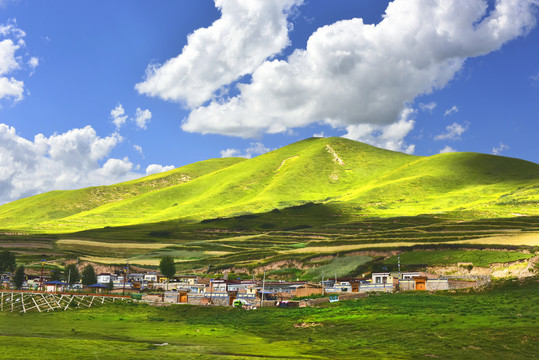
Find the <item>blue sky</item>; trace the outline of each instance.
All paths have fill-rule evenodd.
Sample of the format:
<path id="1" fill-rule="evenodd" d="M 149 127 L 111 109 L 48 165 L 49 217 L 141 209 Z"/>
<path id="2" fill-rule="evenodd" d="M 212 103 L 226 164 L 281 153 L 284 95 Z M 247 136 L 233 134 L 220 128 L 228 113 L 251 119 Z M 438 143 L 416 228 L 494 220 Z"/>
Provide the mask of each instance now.
<path id="1" fill-rule="evenodd" d="M 380 0 L 267 0 L 263 1 L 233 0 L 140 1 L 0 0 L 0 203 L 46 191 L 113 183 L 211 158 L 226 156 L 253 156 L 313 136 L 343 136 L 393 150 L 428 156 L 444 151 L 470 151 L 495 154 L 539 162 L 539 31 L 536 26 L 539 8 L 534 0 L 443 0 L 397 0 L 392 3 Z"/>

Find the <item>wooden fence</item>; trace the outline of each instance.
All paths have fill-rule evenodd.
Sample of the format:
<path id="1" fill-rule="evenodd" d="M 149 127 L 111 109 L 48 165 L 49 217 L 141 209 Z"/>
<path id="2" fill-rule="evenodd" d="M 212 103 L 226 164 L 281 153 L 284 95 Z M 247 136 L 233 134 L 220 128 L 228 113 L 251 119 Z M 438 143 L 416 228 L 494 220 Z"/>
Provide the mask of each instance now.
<path id="1" fill-rule="evenodd" d="M 59 310 L 67 310 L 71 308 L 89 308 L 93 306 L 120 301 L 131 301 L 130 297 L 115 295 L 87 294 L 59 293 L 54 293 L 35 291 L 26 291 L 0 290 L 0 311 L 26 313 L 30 311 L 45 312 Z"/>

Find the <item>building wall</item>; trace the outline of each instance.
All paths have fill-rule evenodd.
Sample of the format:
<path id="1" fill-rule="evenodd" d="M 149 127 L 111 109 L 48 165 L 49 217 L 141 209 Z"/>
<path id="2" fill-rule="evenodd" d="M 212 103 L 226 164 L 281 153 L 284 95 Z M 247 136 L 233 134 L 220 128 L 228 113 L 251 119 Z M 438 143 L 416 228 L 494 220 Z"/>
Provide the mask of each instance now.
<path id="1" fill-rule="evenodd" d="M 388 283 L 390 284 L 361 284 L 359 290 L 360 293 L 369 292 L 393 292 L 394 290 L 393 283 Z"/>
<path id="2" fill-rule="evenodd" d="M 304 288 L 298 288 L 294 291 L 292 292 L 292 296 L 300 297 L 309 296 L 315 294 L 322 294 L 322 288 L 312 288 L 308 287 L 306 288 L 302 287 Z"/>
<path id="3" fill-rule="evenodd" d="M 448 288 L 451 289 L 459 289 L 466 288 L 475 287 L 479 286 L 479 283 L 476 281 L 465 281 L 453 280 L 449 280 Z"/>
<path id="4" fill-rule="evenodd" d="M 426 291 L 444 290 L 448 290 L 449 288 L 449 284 L 447 279 L 428 279 L 426 282 Z"/>
<path id="5" fill-rule="evenodd" d="M 401 291 L 408 291 L 415 290 L 415 281 L 412 279 L 401 279 L 399 283 L 399 287 Z"/>
<path id="6" fill-rule="evenodd" d="M 179 303 L 179 293 L 177 292 L 165 292 L 163 300 L 166 303 Z"/>
<path id="7" fill-rule="evenodd" d="M 214 293 L 210 295 L 210 293 L 203 294 L 188 294 L 188 304 L 197 305 L 208 305 L 229 306 L 229 297 L 227 293 Z"/>

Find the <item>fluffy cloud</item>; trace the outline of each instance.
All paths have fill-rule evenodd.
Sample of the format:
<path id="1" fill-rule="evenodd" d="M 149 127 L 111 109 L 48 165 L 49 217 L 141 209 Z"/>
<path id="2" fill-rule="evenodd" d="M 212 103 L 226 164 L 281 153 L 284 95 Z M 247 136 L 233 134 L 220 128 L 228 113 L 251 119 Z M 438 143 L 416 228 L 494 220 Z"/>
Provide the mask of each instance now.
<path id="1" fill-rule="evenodd" d="M 458 107 L 455 105 L 449 109 L 447 109 L 444 113 L 444 117 L 448 116 L 459 111 Z"/>
<path id="2" fill-rule="evenodd" d="M 255 156 L 263 154 L 271 150 L 272 149 L 268 148 L 259 142 L 255 143 L 251 143 L 249 147 L 243 152 L 238 149 L 231 148 L 221 151 L 220 154 L 222 158 L 229 157 L 238 157 L 251 158 Z"/>
<path id="3" fill-rule="evenodd" d="M 139 154 L 140 152 L 140 155 L 144 157 L 144 155 L 142 147 L 140 145 L 134 144 L 136 145 L 133 145 L 134 150 L 138 152 Z"/>
<path id="4" fill-rule="evenodd" d="M 242 0 L 215 0 L 215 5 L 222 13 L 221 18 L 214 22 L 210 27 L 198 29 L 188 37 L 188 42 L 181 54 L 162 65 L 152 65 L 148 67 L 145 81 L 135 85 L 138 92 L 168 100 L 183 101 L 190 107 L 199 106 L 213 97 L 215 91 L 245 75 L 251 73 L 269 57 L 278 53 L 289 44 L 287 16 L 294 5 L 302 4 L 302 0 L 266 0 L 262 1 Z"/>
<path id="5" fill-rule="evenodd" d="M 498 147 L 494 147 L 492 150 L 492 154 L 497 155 L 498 155 L 503 151 L 509 149 L 509 145 L 508 147 L 506 144 L 500 142 L 500 145 Z"/>
<path id="6" fill-rule="evenodd" d="M 412 155 L 416 149 L 414 144 L 409 145 L 403 140 L 414 127 L 415 122 L 411 117 L 416 113 L 412 108 L 407 108 L 401 112 L 400 119 L 395 123 L 387 125 L 381 125 L 363 124 L 351 125 L 347 127 L 347 133 L 343 137 L 367 143 L 372 145 L 390 150 L 404 152 Z"/>
<path id="7" fill-rule="evenodd" d="M 452 124 L 447 126 L 444 133 L 438 135 L 433 139 L 438 140 L 456 140 L 460 139 L 460 136 L 468 129 L 469 125 L 469 123 L 460 124 L 455 122 Z"/>
<path id="8" fill-rule="evenodd" d="M 165 166 L 157 164 L 150 164 L 146 169 L 146 175 L 149 175 L 164 172 L 171 170 L 175 168 L 173 165 Z"/>
<path id="9" fill-rule="evenodd" d="M 137 107 L 136 112 L 135 118 L 134 120 L 137 126 L 142 129 L 146 129 L 147 127 L 147 123 L 151 120 L 152 116 L 152 113 L 147 109 L 143 110 Z"/>
<path id="10" fill-rule="evenodd" d="M 277 133 L 316 122 L 338 127 L 349 127 L 349 135 L 358 129 L 362 136 L 371 129 L 400 122 L 399 113 L 418 96 L 445 87 L 461 68 L 467 58 L 484 55 L 498 49 L 506 42 L 527 33 L 535 24 L 535 0 L 499 0 L 490 11 L 486 0 L 395 0 L 388 5 L 382 21 L 376 25 L 366 24 L 359 18 L 340 21 L 321 28 L 311 35 L 305 49 L 297 49 L 285 60 L 267 60 L 259 66 L 243 67 L 228 77 L 207 69 L 208 64 L 215 68 L 213 57 L 197 63 L 189 62 L 190 78 L 188 83 L 162 71 L 169 64 L 186 58 L 196 37 L 200 49 L 209 48 L 226 34 L 218 33 L 218 27 L 210 27 L 217 40 L 192 35 L 182 55 L 150 75 L 146 83 L 157 89 L 171 89 L 167 92 L 147 89 L 142 92 L 168 99 L 176 99 L 187 96 L 173 91 L 178 88 L 175 84 L 183 84 L 182 93 L 203 94 L 187 102 L 194 109 L 182 125 L 183 130 L 190 132 L 223 134 L 244 137 L 257 137 L 264 133 Z M 210 90 L 255 67 L 250 83 L 238 84 L 239 95 L 229 98 L 218 98 L 203 106 L 196 106 L 209 97 Z M 245 20 L 237 25 L 246 34 L 253 30 L 244 24 Z M 228 55 L 223 61 L 236 63 L 234 56 Z M 209 79 L 217 79 L 213 86 L 206 86 Z M 232 71 L 225 66 L 217 66 L 227 72 Z M 245 58 L 250 58 L 249 49 Z"/>
<path id="11" fill-rule="evenodd" d="M 444 148 L 439 151 L 440 154 L 447 153 L 457 152 L 457 150 L 448 145 L 447 144 Z"/>
<path id="12" fill-rule="evenodd" d="M 21 68 L 21 56 L 16 55 L 16 52 L 26 44 L 23 39 L 26 35 L 25 32 L 18 28 L 17 28 L 15 20 L 11 20 L 6 24 L 0 24 L 0 100 L 6 98 L 11 98 L 16 102 L 23 99 L 24 86 L 24 82 L 8 76 L 7 75 Z"/>
<path id="13" fill-rule="evenodd" d="M 39 64 L 39 59 L 36 57 L 31 57 L 28 61 L 27 63 L 30 67 L 31 68 L 30 77 L 35 71 L 35 70 Z"/>
<path id="14" fill-rule="evenodd" d="M 436 107 L 437 106 L 436 102 L 429 102 L 431 103 L 423 104 L 425 103 L 420 103 L 419 106 L 421 110 L 426 111 L 432 112 Z"/>
<path id="15" fill-rule="evenodd" d="M 126 158 L 120 159 L 108 158 L 109 154 L 116 145 L 122 141 L 121 137 L 116 133 L 106 137 L 99 137 L 91 126 L 79 129 L 74 129 L 61 134 L 54 134 L 49 137 L 40 134 L 36 135 L 33 141 L 17 136 L 15 128 L 0 123 L 0 204 L 9 201 L 47 191 L 58 189 L 72 189 L 89 186 L 115 183 L 135 178 L 141 175 L 132 172 L 133 164 Z"/>
<path id="16" fill-rule="evenodd" d="M 125 123 L 127 118 L 127 115 L 125 115 L 125 111 L 122 105 L 123 104 L 118 104 L 110 113 L 112 120 L 112 121 L 115 125 L 117 130 L 121 128 Z"/>

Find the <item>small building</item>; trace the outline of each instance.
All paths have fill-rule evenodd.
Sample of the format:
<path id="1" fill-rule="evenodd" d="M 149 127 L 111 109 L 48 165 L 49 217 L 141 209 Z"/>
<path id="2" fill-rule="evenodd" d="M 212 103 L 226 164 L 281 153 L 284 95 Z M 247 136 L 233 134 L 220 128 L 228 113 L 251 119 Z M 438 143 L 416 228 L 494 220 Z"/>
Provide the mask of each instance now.
<path id="1" fill-rule="evenodd" d="M 385 273 L 373 273 L 372 276 L 372 283 L 375 284 L 386 284 L 393 283 L 393 278 L 392 274 L 388 272 L 383 272 Z"/>
<path id="2" fill-rule="evenodd" d="M 51 281 L 47 282 L 44 284 L 46 293 L 47 292 L 60 292 L 64 291 L 65 286 L 66 288 L 67 283 L 55 280 L 56 281 Z"/>
<path id="3" fill-rule="evenodd" d="M 158 280 L 158 276 L 156 272 L 150 272 L 143 274 L 143 281 L 148 282 L 157 282 Z"/>
<path id="4" fill-rule="evenodd" d="M 445 290 L 449 289 L 449 283 L 448 279 L 430 279 L 425 276 L 419 276 L 411 278 L 405 279 L 400 279 L 399 284 L 400 290 L 407 291 L 413 290 L 424 291 Z"/>
<path id="5" fill-rule="evenodd" d="M 207 291 L 211 293 L 215 292 L 220 293 L 227 292 L 228 288 L 228 285 L 227 280 L 219 279 L 211 279 Z"/>
<path id="6" fill-rule="evenodd" d="M 133 282 L 142 282 L 144 279 L 144 275 L 140 273 L 130 273 L 128 276 L 128 281 Z"/>
<path id="7" fill-rule="evenodd" d="M 97 275 L 97 283 L 100 284 L 108 285 L 110 282 L 114 282 L 117 278 L 118 280 L 118 275 L 116 274 L 105 273 L 101 273 Z M 123 276 L 122 279 L 123 281 Z"/>
<path id="8" fill-rule="evenodd" d="M 421 273 L 419 272 L 403 272 L 400 277 L 402 279 L 411 279 L 415 277 L 420 277 L 421 275 Z"/>

